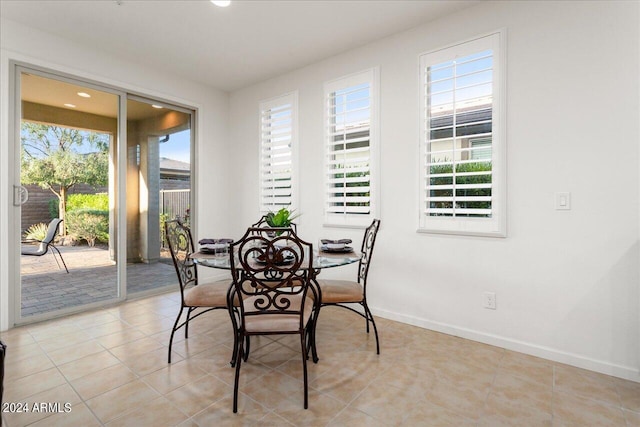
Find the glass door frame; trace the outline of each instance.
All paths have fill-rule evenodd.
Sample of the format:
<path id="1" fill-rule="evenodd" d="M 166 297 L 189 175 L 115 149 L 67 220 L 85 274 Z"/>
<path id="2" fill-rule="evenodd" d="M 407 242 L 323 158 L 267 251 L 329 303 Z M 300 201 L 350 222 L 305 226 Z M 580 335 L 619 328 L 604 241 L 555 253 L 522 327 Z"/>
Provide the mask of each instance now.
<path id="1" fill-rule="evenodd" d="M 116 288 L 117 292 L 115 298 L 41 314 L 23 317 L 21 307 L 22 300 L 21 289 L 21 257 L 19 251 L 21 244 L 21 217 L 22 207 L 13 205 L 9 211 L 10 236 L 9 263 L 14 272 L 9 274 L 13 279 L 9 288 L 9 299 L 13 301 L 13 312 L 9 316 L 9 327 L 36 322 L 124 301 L 126 297 L 126 231 L 126 220 L 124 212 L 126 211 L 126 168 L 119 165 L 126 165 L 126 149 L 122 149 L 126 141 L 126 111 L 127 95 L 125 91 L 104 85 L 85 79 L 68 75 L 68 74 L 13 60 L 10 64 L 10 78 L 15 88 L 11 91 L 14 99 L 9 101 L 14 107 L 10 113 L 10 135 L 9 160 L 13 169 L 12 178 L 14 185 L 21 185 L 20 170 L 21 139 L 20 134 L 22 118 L 21 74 L 26 73 L 106 92 L 118 96 L 118 104 L 117 133 L 114 137 L 114 148 L 116 164 L 115 173 L 116 187 L 115 219 L 116 239 L 116 263 L 117 271 Z"/>

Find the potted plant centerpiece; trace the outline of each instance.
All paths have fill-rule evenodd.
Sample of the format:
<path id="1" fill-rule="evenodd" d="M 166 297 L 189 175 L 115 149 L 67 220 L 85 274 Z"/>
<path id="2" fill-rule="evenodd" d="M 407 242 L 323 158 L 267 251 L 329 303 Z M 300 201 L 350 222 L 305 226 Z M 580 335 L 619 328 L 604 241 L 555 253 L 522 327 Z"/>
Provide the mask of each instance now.
<path id="1" fill-rule="evenodd" d="M 276 212 L 270 212 L 265 215 L 265 220 L 267 224 L 271 227 L 276 228 L 287 228 L 291 227 L 294 219 L 300 216 L 300 214 L 294 214 L 295 209 L 290 211 L 286 208 L 282 208 Z M 278 235 L 282 234 L 282 230 L 276 233 Z"/>

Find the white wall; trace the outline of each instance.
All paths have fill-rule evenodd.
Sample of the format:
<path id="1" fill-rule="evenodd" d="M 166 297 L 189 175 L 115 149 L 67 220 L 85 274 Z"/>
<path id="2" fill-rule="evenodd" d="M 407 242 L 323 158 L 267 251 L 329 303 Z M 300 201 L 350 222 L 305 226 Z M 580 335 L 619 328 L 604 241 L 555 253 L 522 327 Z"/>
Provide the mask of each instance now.
<path id="1" fill-rule="evenodd" d="M 198 183 L 197 196 L 200 211 L 206 212 L 206 221 L 200 220 L 202 233 L 213 233 L 217 224 L 224 224 L 228 214 L 213 207 L 215 200 L 227 200 L 229 192 L 227 159 L 229 155 L 228 132 L 228 94 L 163 72 L 145 65 L 122 61 L 86 46 L 70 42 L 26 27 L 3 18 L 0 24 L 0 331 L 10 326 L 10 307 L 13 303 L 10 293 L 13 284 L 9 266 L 9 247 L 15 231 L 10 223 L 10 212 L 16 212 L 12 206 L 11 189 L 14 183 L 10 154 L 9 127 L 9 92 L 12 88 L 9 81 L 9 61 L 14 60 L 49 68 L 57 71 L 100 82 L 136 93 L 151 96 L 196 108 L 199 120 L 196 130 L 196 146 Z"/>
<path id="2" fill-rule="evenodd" d="M 238 219 L 234 224 L 236 233 L 258 217 L 258 101 L 299 89 L 300 189 L 300 231 L 312 243 L 325 236 L 349 236 L 360 242 L 362 230 L 322 229 L 323 81 L 380 65 L 381 99 L 381 166 L 382 226 L 370 275 L 369 301 L 377 315 L 640 381 L 639 250 L 639 40 L 638 2 L 491 2 L 473 8 L 230 94 L 230 121 L 233 163 L 237 164 L 234 202 L 238 209 Z M 507 66 L 508 235 L 506 239 L 417 234 L 418 54 L 505 27 L 507 31 Z M 554 210 L 554 192 L 572 193 L 572 211 Z M 496 291 L 498 308 L 494 311 L 482 308 L 483 291 Z M 338 270 L 322 272 L 325 277 L 356 273 Z"/>

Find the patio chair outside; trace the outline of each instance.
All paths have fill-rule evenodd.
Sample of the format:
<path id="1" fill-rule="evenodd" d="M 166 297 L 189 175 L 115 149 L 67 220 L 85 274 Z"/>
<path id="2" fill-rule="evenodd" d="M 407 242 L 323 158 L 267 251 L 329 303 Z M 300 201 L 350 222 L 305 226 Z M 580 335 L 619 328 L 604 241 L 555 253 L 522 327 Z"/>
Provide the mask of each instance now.
<path id="1" fill-rule="evenodd" d="M 54 218 L 49 224 L 45 238 L 42 240 L 31 240 L 21 242 L 23 243 L 39 243 L 38 248 L 28 247 L 23 247 L 21 251 L 21 255 L 30 256 L 44 256 L 49 250 L 51 247 L 53 256 L 59 269 L 61 269 L 60 264 L 55 255 L 57 253 L 67 273 L 69 272 L 65 262 L 58 248 L 54 245 L 54 241 L 63 220 L 59 218 Z"/>

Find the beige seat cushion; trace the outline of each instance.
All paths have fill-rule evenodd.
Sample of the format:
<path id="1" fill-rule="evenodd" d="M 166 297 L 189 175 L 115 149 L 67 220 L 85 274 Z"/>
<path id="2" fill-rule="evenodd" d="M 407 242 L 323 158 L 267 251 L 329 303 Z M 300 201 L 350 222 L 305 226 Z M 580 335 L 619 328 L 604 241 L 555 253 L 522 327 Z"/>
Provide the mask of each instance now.
<path id="1" fill-rule="evenodd" d="M 201 283 L 193 287 L 186 290 L 184 295 L 185 305 L 197 307 L 213 307 L 218 306 L 223 307 L 227 307 L 227 293 L 231 284 L 231 280 L 221 280 L 211 283 Z"/>
<path id="2" fill-rule="evenodd" d="M 252 333 L 277 332 L 298 332 L 300 325 L 300 316 L 297 314 L 287 314 L 270 313 L 251 316 L 245 316 L 245 331 Z M 303 325 L 307 325 L 313 311 L 314 306 L 314 302 L 312 298 L 307 297 L 305 300 L 305 305 L 303 313 Z M 253 304 L 258 297 L 251 297 L 243 299 L 243 304 L 246 312 L 256 311 Z M 288 298 L 291 300 L 291 306 L 293 310 L 299 309 L 301 302 L 301 295 L 292 295 Z"/>
<path id="3" fill-rule="evenodd" d="M 358 282 L 346 280 L 318 280 L 321 290 L 322 303 L 340 303 L 361 302 L 364 298 L 364 290 L 362 285 Z"/>

